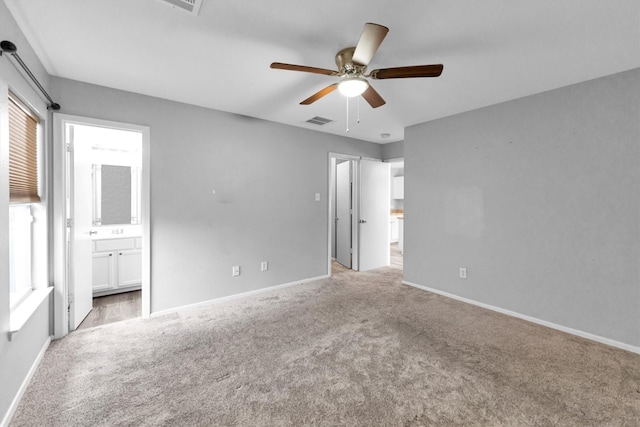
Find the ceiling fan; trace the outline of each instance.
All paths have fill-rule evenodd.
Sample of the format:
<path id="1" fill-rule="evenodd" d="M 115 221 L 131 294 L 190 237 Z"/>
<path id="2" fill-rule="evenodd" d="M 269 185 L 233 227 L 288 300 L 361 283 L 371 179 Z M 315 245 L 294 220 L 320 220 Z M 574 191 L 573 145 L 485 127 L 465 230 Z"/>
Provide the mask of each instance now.
<path id="1" fill-rule="evenodd" d="M 344 95 L 348 97 L 362 96 L 374 109 L 385 104 L 384 100 L 366 79 L 386 79 L 424 77 L 437 77 L 441 75 L 443 68 L 443 64 L 423 65 L 378 69 L 366 74 L 367 67 L 389 30 L 387 27 L 373 23 L 366 23 L 357 45 L 343 49 L 336 54 L 335 61 L 338 68 L 337 71 L 321 68 L 275 62 L 271 64 L 270 68 L 305 72 L 340 77 L 342 81 L 330 85 L 322 89 L 300 103 L 302 105 L 309 105 L 337 89 Z"/>

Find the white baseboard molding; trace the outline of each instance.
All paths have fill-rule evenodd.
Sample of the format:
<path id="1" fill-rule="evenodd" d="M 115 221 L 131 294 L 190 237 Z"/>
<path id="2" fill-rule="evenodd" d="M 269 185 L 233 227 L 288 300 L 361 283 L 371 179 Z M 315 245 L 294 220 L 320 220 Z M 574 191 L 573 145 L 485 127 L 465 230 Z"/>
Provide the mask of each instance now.
<path id="1" fill-rule="evenodd" d="M 15 413 L 24 394 L 31 380 L 42 360 L 51 342 L 51 336 L 45 342 L 42 348 L 33 363 L 14 398 L 6 414 L 0 423 L 0 427 L 8 427 L 12 418 Z"/>
<path id="2" fill-rule="evenodd" d="M 567 327 L 533 317 L 509 310 L 483 303 L 453 294 L 443 291 L 416 284 L 408 281 L 403 281 L 403 284 L 450 298 L 510 316 L 564 332 L 587 339 L 635 353 L 640 354 L 640 347 L 624 343 L 579 330 Z"/>
<path id="3" fill-rule="evenodd" d="M 329 278 L 329 274 L 315 277 L 268 287 L 255 290 L 227 296 L 192 304 L 186 305 L 151 313 L 150 317 L 156 317 L 178 312 L 194 308 L 231 301 L 237 299 L 260 294 L 294 286 L 300 285 L 314 281 Z"/>

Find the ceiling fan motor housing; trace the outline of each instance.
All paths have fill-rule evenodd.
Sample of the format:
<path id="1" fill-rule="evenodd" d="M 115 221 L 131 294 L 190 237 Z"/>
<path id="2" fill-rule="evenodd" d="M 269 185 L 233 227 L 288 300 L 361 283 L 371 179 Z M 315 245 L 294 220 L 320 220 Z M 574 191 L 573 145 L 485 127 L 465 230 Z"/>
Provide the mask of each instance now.
<path id="1" fill-rule="evenodd" d="M 355 51 L 355 47 L 348 47 L 338 52 L 335 57 L 335 61 L 340 74 L 350 77 L 356 77 L 364 74 L 367 66 L 362 66 L 354 64 L 352 60 Z"/>

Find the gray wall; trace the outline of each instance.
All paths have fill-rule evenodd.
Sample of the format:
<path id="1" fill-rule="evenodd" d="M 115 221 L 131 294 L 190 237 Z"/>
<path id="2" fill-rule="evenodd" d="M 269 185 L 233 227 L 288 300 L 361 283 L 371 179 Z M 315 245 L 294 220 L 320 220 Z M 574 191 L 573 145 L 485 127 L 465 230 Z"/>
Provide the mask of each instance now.
<path id="1" fill-rule="evenodd" d="M 316 132 L 179 103 L 58 78 L 52 78 L 52 91 L 66 114 L 144 125 L 151 127 L 151 282 L 151 311 L 155 312 L 267 287 L 325 275 L 328 271 L 328 153 L 332 152 L 381 158 L 381 145 Z M 233 278 L 230 273 L 233 265 L 241 265 L 241 276 Z M 269 272 L 260 272 L 260 261 L 269 261 Z M 320 203 L 314 200 L 315 193 L 321 193 Z"/>
<path id="2" fill-rule="evenodd" d="M 640 346 L 640 166 L 640 69 L 626 72 L 411 127 L 405 131 L 405 206 L 408 214 L 405 223 L 405 280 L 630 345 Z M 458 279 L 458 267 L 468 267 L 468 280 Z"/>
<path id="3" fill-rule="evenodd" d="M 390 160 L 402 158 L 404 157 L 404 141 L 400 141 L 392 143 L 382 145 L 382 160 Z"/>
<path id="4" fill-rule="evenodd" d="M 0 422 L 4 419 L 14 398 L 41 350 L 47 341 L 50 334 L 50 301 L 43 302 L 21 331 L 9 341 L 10 310 L 9 301 L 9 284 L 8 199 L 8 125 L 6 91 L 10 89 L 27 101 L 43 115 L 44 134 L 48 135 L 48 125 L 46 107 L 39 96 L 16 68 L 14 60 L 3 55 L 0 59 L 0 209 Z M 49 79 L 43 67 L 13 19 L 4 2 L 0 2 L 0 24 L 2 40 L 9 40 L 16 44 L 20 56 L 45 88 L 49 89 Z M 43 274 L 44 282 L 47 275 Z M 46 286 L 46 282 L 40 285 Z"/>

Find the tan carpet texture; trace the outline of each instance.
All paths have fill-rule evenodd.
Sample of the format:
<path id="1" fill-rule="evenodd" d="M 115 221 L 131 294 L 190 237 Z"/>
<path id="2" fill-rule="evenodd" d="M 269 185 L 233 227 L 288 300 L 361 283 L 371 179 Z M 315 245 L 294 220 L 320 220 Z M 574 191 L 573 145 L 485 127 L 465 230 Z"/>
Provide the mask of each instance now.
<path id="1" fill-rule="evenodd" d="M 400 284 L 402 271 L 388 268 L 368 273 L 343 272 L 329 279 L 151 319 L 136 319 L 79 331 L 51 344 L 13 419 L 12 426 L 151 426 L 174 425 L 258 426 L 344 425 L 353 426 L 436 426 L 442 425 L 497 426 L 561 425 L 565 426 L 640 426 L 640 356 Z"/>

